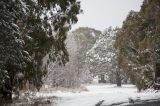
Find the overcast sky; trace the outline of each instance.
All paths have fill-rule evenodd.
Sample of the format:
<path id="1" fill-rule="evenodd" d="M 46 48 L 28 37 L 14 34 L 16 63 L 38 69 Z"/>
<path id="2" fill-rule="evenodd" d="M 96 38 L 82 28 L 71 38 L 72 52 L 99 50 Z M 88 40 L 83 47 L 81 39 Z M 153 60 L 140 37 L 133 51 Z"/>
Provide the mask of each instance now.
<path id="1" fill-rule="evenodd" d="M 110 26 L 116 27 L 117 26 L 121 27 L 122 23 L 125 19 L 129 11 L 132 10 L 139 11 L 142 4 L 143 0 L 78 0 L 81 1 L 81 6 L 84 12 L 83 14 L 79 15 L 78 16 L 78 20 L 79 20 L 77 24 L 72 26 L 72 30 L 73 30 L 79 27 L 89 27 L 97 29 L 102 31 L 106 28 Z"/>

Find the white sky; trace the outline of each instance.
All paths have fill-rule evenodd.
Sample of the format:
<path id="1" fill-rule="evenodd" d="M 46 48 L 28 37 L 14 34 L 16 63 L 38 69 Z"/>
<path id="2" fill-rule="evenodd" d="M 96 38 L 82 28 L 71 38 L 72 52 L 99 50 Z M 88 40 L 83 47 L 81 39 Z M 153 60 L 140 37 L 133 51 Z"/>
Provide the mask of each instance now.
<path id="1" fill-rule="evenodd" d="M 143 0 L 78 0 L 81 1 L 81 6 L 84 12 L 83 14 L 78 15 L 78 23 L 72 26 L 72 30 L 73 30 L 79 27 L 89 27 L 97 29 L 102 31 L 106 28 L 110 26 L 117 27 L 115 26 L 121 27 L 121 26 L 127 15 L 130 10 L 132 10 L 139 11 L 142 4 Z"/>

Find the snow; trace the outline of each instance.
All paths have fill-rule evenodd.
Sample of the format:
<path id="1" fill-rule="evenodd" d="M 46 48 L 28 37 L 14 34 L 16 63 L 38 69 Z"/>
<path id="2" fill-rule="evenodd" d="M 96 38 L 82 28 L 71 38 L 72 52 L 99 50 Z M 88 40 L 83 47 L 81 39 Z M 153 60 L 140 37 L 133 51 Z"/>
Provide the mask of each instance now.
<path id="1" fill-rule="evenodd" d="M 94 32 L 91 33 L 94 38 L 96 36 Z"/>
<path id="2" fill-rule="evenodd" d="M 23 7 L 22 9 L 25 14 L 26 12 L 27 7 L 25 3 L 26 2 L 24 2 L 21 0 L 19 0 Z"/>
<path id="3" fill-rule="evenodd" d="M 109 105 L 113 103 L 126 102 L 128 102 L 130 98 L 134 100 L 139 99 L 143 100 L 150 99 L 155 99 L 160 97 L 160 93 L 148 92 L 143 92 L 139 93 L 134 85 L 124 85 L 121 87 L 116 87 L 116 85 L 89 85 L 85 87 L 87 87 L 88 91 L 78 92 L 77 93 L 67 92 L 58 91 L 51 93 L 47 94 L 41 93 L 43 94 L 37 94 L 37 96 L 56 96 L 60 98 L 60 100 L 56 102 L 58 102 L 57 106 L 93 106 L 99 102 L 100 101 L 104 100 L 105 101 L 101 104 L 104 105 Z"/>

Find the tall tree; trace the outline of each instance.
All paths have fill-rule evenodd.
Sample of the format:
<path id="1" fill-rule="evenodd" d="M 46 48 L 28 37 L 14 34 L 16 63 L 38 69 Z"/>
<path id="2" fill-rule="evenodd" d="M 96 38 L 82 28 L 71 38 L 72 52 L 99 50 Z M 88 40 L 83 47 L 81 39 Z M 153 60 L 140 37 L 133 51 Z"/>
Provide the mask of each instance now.
<path id="1" fill-rule="evenodd" d="M 19 19 L 20 19 L 22 22 L 25 17 L 22 5 L 20 1 L 10 1 L 2 0 L 0 3 L 0 28 L 1 26 L 0 33 L 0 55 L 1 59 L 0 66 L 0 90 L 6 98 L 11 98 L 12 89 L 14 85 L 16 78 L 16 74 L 19 73 L 22 68 L 26 66 L 26 61 L 29 61 L 30 56 L 26 54 L 26 52 L 23 47 L 24 47 L 24 41 L 21 35 L 21 33 L 20 29 L 17 24 Z"/>
<path id="2" fill-rule="evenodd" d="M 76 23 L 78 21 L 77 16 L 81 11 L 80 8 L 80 3 L 75 0 L 35 0 L 13 0 L 9 1 L 3 0 L 0 3 L 0 22 L 1 30 L 0 28 L 1 44 L 0 43 L 1 50 L 1 54 L 2 60 L 1 58 L 0 76 L 1 80 L 0 85 L 1 92 L 3 92 L 4 96 L 8 96 L 8 94 L 11 99 L 11 94 L 14 87 L 17 91 L 17 88 L 22 88 L 24 84 L 28 81 L 33 84 L 38 88 L 39 88 L 42 83 L 41 79 L 45 75 L 46 71 L 46 67 L 43 63 L 43 58 L 48 55 L 48 61 L 57 61 L 61 64 L 65 64 L 68 60 L 68 53 L 65 47 L 66 32 L 70 29 L 72 24 Z"/>
<path id="3" fill-rule="evenodd" d="M 130 79 L 132 83 L 136 84 L 139 90 L 147 88 L 154 83 L 155 75 L 154 74 L 156 70 L 155 69 L 155 64 L 160 61 L 159 60 L 159 54 L 158 52 L 160 48 L 160 46 L 158 42 L 160 41 L 159 36 L 160 36 L 158 32 L 160 31 L 159 28 L 160 16 L 159 18 L 160 9 L 158 8 L 160 4 L 159 0 L 144 0 L 143 4 L 140 11 L 138 12 L 131 11 L 124 22 L 122 27 L 120 31 L 117 33 L 116 42 L 115 44 L 119 52 L 118 59 L 119 67 L 124 70 L 123 71 Z"/>

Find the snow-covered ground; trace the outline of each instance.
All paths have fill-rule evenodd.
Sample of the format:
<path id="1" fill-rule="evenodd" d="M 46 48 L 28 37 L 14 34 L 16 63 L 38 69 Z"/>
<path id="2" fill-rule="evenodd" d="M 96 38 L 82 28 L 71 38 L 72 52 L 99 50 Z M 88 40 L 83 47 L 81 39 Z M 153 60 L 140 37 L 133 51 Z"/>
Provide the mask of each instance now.
<path id="1" fill-rule="evenodd" d="M 153 99 L 160 98 L 160 93 L 148 92 L 144 92 L 138 93 L 137 90 L 134 85 L 124 85 L 121 87 L 116 87 L 116 85 L 89 85 L 85 87 L 87 87 L 88 91 L 79 92 L 79 93 L 64 92 L 58 91 L 48 94 L 40 93 L 36 95 L 39 96 L 56 96 L 60 98 L 57 102 L 58 102 L 58 106 L 94 106 L 100 101 L 104 100 L 105 101 L 101 104 L 104 105 L 109 105 L 113 103 L 122 102 L 128 102 L 130 97 L 131 98 L 134 100 L 139 99 L 144 100 L 149 99 Z"/>

